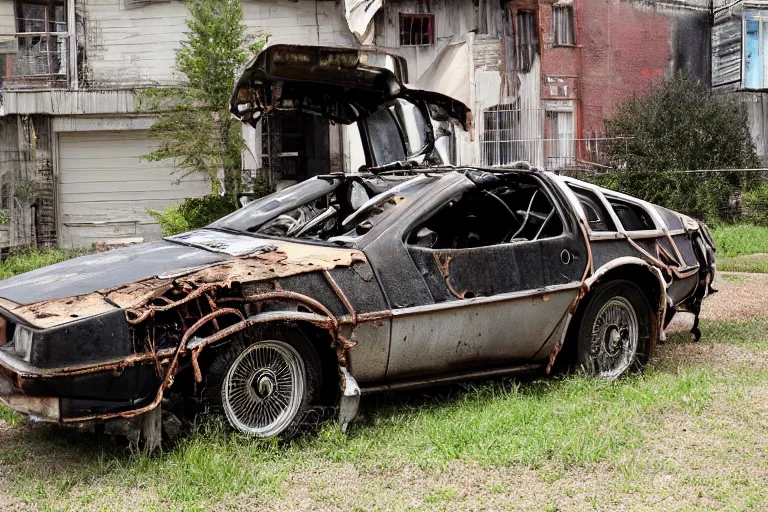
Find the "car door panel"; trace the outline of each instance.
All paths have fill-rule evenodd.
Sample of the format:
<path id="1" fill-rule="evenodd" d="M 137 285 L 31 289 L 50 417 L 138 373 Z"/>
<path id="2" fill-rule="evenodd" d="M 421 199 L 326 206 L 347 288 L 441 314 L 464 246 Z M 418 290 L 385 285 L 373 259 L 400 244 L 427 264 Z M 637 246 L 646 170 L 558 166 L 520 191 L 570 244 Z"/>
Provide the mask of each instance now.
<path id="1" fill-rule="evenodd" d="M 447 189 L 443 197 L 436 197 L 424 207 L 423 215 L 400 227 L 394 240 L 376 242 L 364 250 L 374 266 L 392 307 L 392 334 L 386 379 L 393 380 L 419 375 L 437 374 L 489 364 L 499 365 L 516 361 L 522 362 L 533 357 L 552 334 L 577 294 L 586 264 L 586 248 L 579 232 L 568 222 L 562 235 L 547 239 L 461 249 L 432 249 L 404 244 L 406 234 L 427 219 L 447 201 L 453 201 L 471 187 L 472 183 Z M 565 250 L 568 257 L 560 256 Z"/>
<path id="2" fill-rule="evenodd" d="M 387 379 L 401 379 L 419 375 L 448 373 L 479 366 L 498 365 L 512 361 L 524 361 L 530 359 L 550 336 L 560 322 L 562 315 L 576 296 L 578 285 L 541 291 L 532 296 L 525 292 L 457 301 L 427 308 L 405 308 L 393 312 L 392 337 Z"/>

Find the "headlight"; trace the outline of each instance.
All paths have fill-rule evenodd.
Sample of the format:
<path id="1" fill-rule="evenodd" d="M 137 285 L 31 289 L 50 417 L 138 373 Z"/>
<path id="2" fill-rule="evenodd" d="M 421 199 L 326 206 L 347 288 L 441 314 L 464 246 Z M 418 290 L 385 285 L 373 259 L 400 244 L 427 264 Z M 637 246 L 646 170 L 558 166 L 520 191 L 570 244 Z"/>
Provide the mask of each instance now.
<path id="1" fill-rule="evenodd" d="M 32 342 L 33 336 L 33 331 L 23 326 L 17 326 L 14 337 L 14 350 L 16 355 L 24 360 L 24 361 L 29 362 L 31 357 Z"/>

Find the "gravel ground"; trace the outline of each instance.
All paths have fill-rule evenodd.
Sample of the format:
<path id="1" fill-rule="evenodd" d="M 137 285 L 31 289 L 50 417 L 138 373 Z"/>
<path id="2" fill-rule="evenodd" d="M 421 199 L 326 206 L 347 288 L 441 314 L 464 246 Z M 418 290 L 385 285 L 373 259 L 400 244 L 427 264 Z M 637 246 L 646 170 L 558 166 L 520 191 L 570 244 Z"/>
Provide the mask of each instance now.
<path id="1" fill-rule="evenodd" d="M 718 274 L 715 283 L 718 292 L 704 301 L 701 313 L 701 319 L 718 320 L 741 320 L 755 318 L 768 315 L 768 274 L 724 272 Z M 678 313 L 668 327 L 668 332 L 673 332 L 689 330 L 693 322 L 693 314 Z"/>

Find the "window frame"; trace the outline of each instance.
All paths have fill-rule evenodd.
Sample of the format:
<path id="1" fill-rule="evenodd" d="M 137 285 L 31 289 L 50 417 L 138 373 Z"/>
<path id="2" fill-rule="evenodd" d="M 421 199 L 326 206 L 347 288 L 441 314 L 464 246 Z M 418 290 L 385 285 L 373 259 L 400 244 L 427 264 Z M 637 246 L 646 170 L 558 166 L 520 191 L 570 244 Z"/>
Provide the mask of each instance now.
<path id="1" fill-rule="evenodd" d="M 491 248 L 536 243 L 546 240 L 550 240 L 570 236 L 571 230 L 567 221 L 567 213 L 562 208 L 560 202 L 556 200 L 554 192 L 536 176 L 531 176 L 538 191 L 546 198 L 559 220 L 563 230 L 555 236 L 541 237 L 534 240 L 520 240 L 475 247 L 453 248 L 425 248 L 409 243 L 410 236 L 418 229 L 425 227 L 426 223 L 432 219 L 448 206 L 451 201 L 461 201 L 468 192 L 480 192 L 481 188 L 471 182 L 462 184 L 466 186 L 453 189 L 441 199 L 440 203 L 431 207 L 426 215 L 420 216 L 407 224 L 401 232 L 400 241 L 407 249 L 414 248 L 432 251 L 436 253 L 441 251 L 455 253 L 466 251 L 486 250 Z"/>
<path id="2" fill-rule="evenodd" d="M 568 4 L 564 5 L 552 5 L 552 23 L 553 47 L 572 47 L 576 46 L 575 21 L 575 13 L 572 4 Z M 562 12 L 567 12 L 569 13 L 568 17 L 570 41 L 564 42 L 558 40 L 558 34 L 561 32 L 557 30 L 557 25 L 558 17 L 554 14 L 559 11 Z"/>
<path id="3" fill-rule="evenodd" d="M 747 81 L 748 77 L 747 72 L 747 14 L 750 12 L 761 11 L 766 17 L 766 24 L 768 24 L 768 4 L 745 3 L 743 7 L 741 23 L 742 36 L 741 41 L 741 60 L 740 64 L 742 72 L 741 81 L 741 87 L 745 90 L 761 90 L 768 89 L 768 76 L 766 76 L 766 60 L 765 51 L 762 55 L 762 86 L 756 86 L 748 85 Z M 762 39 L 768 39 L 768 30 L 764 30 L 763 23 L 758 22 L 758 51 L 763 47 Z"/>
<path id="4" fill-rule="evenodd" d="M 530 72 L 536 57 L 541 58 L 541 53 L 540 28 L 537 10 L 521 10 L 515 11 L 515 54 L 518 70 L 523 73 Z M 528 42 L 522 44 L 521 33 L 522 23 L 521 18 L 525 18 L 530 16 L 533 21 L 532 39 Z M 523 48 L 527 49 L 523 53 Z"/>
<path id="5" fill-rule="evenodd" d="M 45 41 L 46 47 L 45 52 L 41 49 L 30 54 L 37 53 L 44 56 L 48 72 L 18 75 L 6 72 L 11 79 L 20 78 L 26 81 L 43 79 L 50 81 L 63 80 L 69 83 L 70 77 L 70 51 L 69 46 L 73 41 L 69 34 L 69 2 L 75 0 L 13 0 L 14 14 L 14 24 L 18 46 L 18 52 L 6 59 L 6 68 L 14 66 L 14 60 L 19 58 L 26 49 L 22 50 L 26 45 L 21 43 L 22 39 L 40 38 L 38 43 Z M 23 5 L 42 6 L 45 11 L 43 20 L 38 20 L 44 23 L 44 31 L 26 31 L 24 26 Z M 55 10 L 58 6 L 64 9 L 64 21 L 55 21 Z M 57 55 L 58 67 L 65 66 L 64 73 L 55 70 L 54 62 L 54 55 Z M 60 43 L 63 38 L 65 42 L 62 53 Z M 59 25 L 63 25 L 64 30 L 59 30 Z M 56 30 L 52 30 L 56 24 Z M 30 47 L 35 43 L 29 43 Z"/>
<path id="6" fill-rule="evenodd" d="M 413 47 L 434 46 L 436 41 L 436 34 L 435 15 L 432 13 L 406 13 L 400 12 L 398 19 L 399 35 L 398 39 L 399 47 Z M 428 42 L 413 43 L 413 24 L 416 19 L 422 24 L 422 29 L 419 33 L 424 35 L 423 24 L 424 20 L 428 21 L 427 30 L 428 38 Z M 403 43 L 403 38 L 405 33 L 403 24 L 405 20 L 409 20 L 411 29 L 408 32 L 408 36 L 411 41 L 410 43 Z"/>

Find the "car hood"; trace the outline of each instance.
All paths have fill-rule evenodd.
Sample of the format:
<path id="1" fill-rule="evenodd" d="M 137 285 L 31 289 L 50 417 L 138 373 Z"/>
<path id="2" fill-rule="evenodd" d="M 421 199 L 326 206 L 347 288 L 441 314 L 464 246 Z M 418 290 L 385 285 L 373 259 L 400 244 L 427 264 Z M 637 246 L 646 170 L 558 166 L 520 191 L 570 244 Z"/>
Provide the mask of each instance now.
<path id="1" fill-rule="evenodd" d="M 142 303 L 149 297 L 174 282 L 188 282 L 192 287 L 211 286 L 229 287 L 234 282 L 257 282 L 303 273 L 350 265 L 356 261 L 364 261 L 364 255 L 356 250 L 314 244 L 267 239 L 203 229 L 161 240 L 77 258 L 22 274 L 0 282 L 0 307 L 20 319 L 41 328 L 57 325 L 119 308 L 130 308 Z"/>
<path id="2" fill-rule="evenodd" d="M 47 300 L 52 300 L 81 295 L 154 276 L 215 263 L 224 260 L 225 256 L 217 253 L 164 240 L 160 240 L 131 246 L 76 258 L 41 268 L 0 281 L 0 297 L 21 304 L 29 304 Z"/>
<path id="3" fill-rule="evenodd" d="M 407 64 L 402 57 L 376 51 L 333 47 L 288 45 L 274 45 L 265 49 L 248 64 L 237 82 L 230 104 L 231 113 L 244 122 L 256 124 L 262 115 L 273 110 L 296 109 L 323 116 L 340 123 L 351 124 L 397 98 L 419 101 L 439 111 L 445 119 L 455 120 L 466 130 L 471 124 L 471 111 L 464 103 L 434 90 L 424 90 L 407 86 L 408 79 Z"/>

